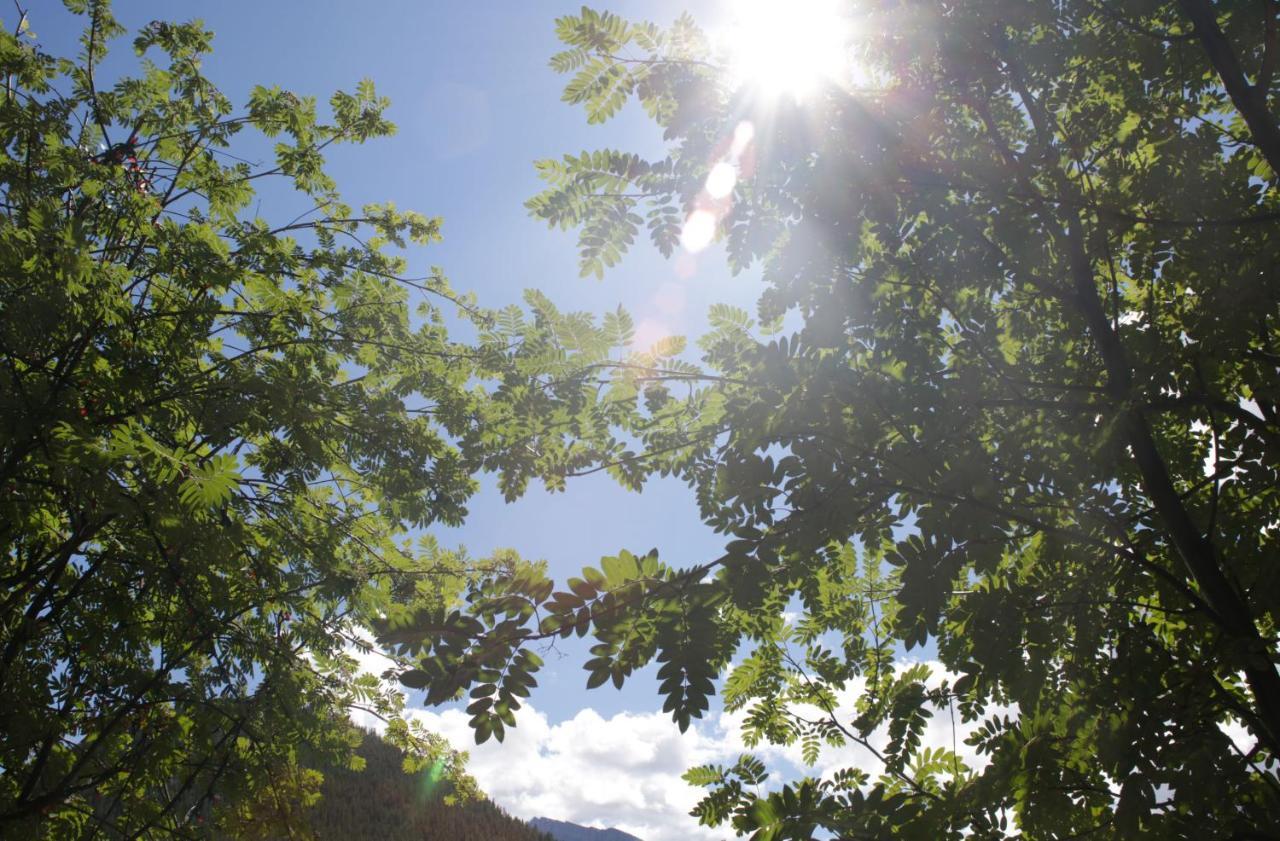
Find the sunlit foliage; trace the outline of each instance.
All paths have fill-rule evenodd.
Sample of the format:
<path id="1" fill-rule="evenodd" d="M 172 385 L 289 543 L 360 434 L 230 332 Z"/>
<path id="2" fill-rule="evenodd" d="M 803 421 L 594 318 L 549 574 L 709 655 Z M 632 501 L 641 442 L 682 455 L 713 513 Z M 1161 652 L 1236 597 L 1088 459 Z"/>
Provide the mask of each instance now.
<path id="1" fill-rule="evenodd" d="M 403 696 L 358 670 L 353 653 L 370 645 L 359 629 L 404 603 L 447 604 L 476 570 L 520 569 L 514 557 L 476 563 L 424 540 L 414 545 L 409 529 L 462 519 L 486 426 L 484 382 L 516 388 L 520 344 L 453 343 L 441 325 L 453 313 L 487 331 L 492 321 L 438 275 L 407 279 L 401 249 L 437 240 L 439 221 L 387 205 L 345 206 L 324 168 L 325 149 L 389 135 L 384 101 L 367 81 L 322 103 L 278 88 L 257 87 L 239 110 L 200 73 L 212 36 L 198 24 L 153 23 L 136 35 L 137 74 L 110 78 L 100 71 L 107 47 L 123 34 L 105 2 L 67 1 L 85 23 L 79 56 L 61 59 L 42 52 L 25 16 L 0 37 L 0 676 L 0 837 L 13 838 L 254 836 L 281 837 L 305 828 L 298 811 L 317 796 L 321 776 L 298 763 L 299 746 L 326 761 L 345 762 L 358 738 L 347 718 L 357 708 L 391 720 L 387 736 L 433 766 L 458 796 L 473 789 L 448 745 L 398 718 Z"/>
<path id="2" fill-rule="evenodd" d="M 586 357 L 595 380 L 559 381 L 577 409 L 541 435 L 530 469 L 552 479 L 605 468 L 629 486 L 672 473 L 694 487 L 705 521 L 727 536 L 724 555 L 684 571 L 624 551 L 557 589 L 540 575 L 494 577 L 440 628 L 406 621 L 396 632 L 434 698 L 469 690 L 478 739 L 502 735 L 537 666 L 526 646 L 555 635 L 595 636 L 587 683 L 621 682 L 639 666 L 656 661 L 666 708 L 684 729 L 718 690 L 729 710 L 746 710 L 747 741 L 799 745 L 811 762 L 835 745 L 863 744 L 876 762 L 781 785 L 757 759 L 691 771 L 689 781 L 711 788 L 695 815 L 757 838 L 997 838 L 1268 838 L 1280 821 L 1280 675 L 1277 668 L 1280 374 L 1276 7 L 1272 3 L 869 0 L 847 6 L 860 36 L 848 46 L 865 83 L 829 85 L 798 103 L 738 82 L 690 18 L 664 29 L 589 10 L 557 21 L 566 49 L 551 64 L 572 76 L 564 95 L 598 123 L 635 99 L 664 131 L 669 155 L 653 162 L 621 150 L 592 151 L 538 164 L 548 188 L 528 203 L 537 218 L 579 232 L 583 273 L 602 274 L 644 233 L 670 255 L 687 220 L 707 212 L 735 270 L 758 265 L 767 284 L 756 314 L 713 308 L 696 369 L 676 340 L 648 354 Z M 569 366 L 580 347 L 628 343 L 621 315 L 602 325 L 544 311 L 538 323 Z M 744 123 L 752 128 L 729 196 L 707 201 L 708 176 L 729 157 Z M 921 740 L 928 720 L 946 715 L 978 761 Z M 911 662 L 923 647 L 943 662 L 938 673 Z M 528 335 L 513 313 L 508 335 Z"/>

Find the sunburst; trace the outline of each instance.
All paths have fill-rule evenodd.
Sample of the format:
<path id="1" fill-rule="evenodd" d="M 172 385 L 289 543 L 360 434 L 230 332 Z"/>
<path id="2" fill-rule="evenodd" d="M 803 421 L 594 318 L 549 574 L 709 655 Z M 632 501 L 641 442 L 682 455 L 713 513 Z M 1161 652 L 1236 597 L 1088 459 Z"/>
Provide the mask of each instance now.
<path id="1" fill-rule="evenodd" d="M 843 84 L 850 75 L 849 48 L 851 22 L 838 0 L 741 0 L 730 7 L 722 41 L 731 71 L 739 83 L 750 86 L 765 97 L 789 96 L 801 101 L 825 83 Z"/>

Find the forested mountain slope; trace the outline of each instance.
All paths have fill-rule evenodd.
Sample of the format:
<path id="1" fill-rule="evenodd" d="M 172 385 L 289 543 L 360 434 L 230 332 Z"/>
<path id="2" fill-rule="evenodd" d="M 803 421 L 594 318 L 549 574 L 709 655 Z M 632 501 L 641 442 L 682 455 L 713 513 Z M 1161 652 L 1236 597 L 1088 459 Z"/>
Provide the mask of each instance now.
<path id="1" fill-rule="evenodd" d="M 551 837 L 512 817 L 486 799 L 461 805 L 448 805 L 444 803 L 445 785 L 434 777 L 430 767 L 412 775 L 403 772 L 401 751 L 369 733 L 358 751 L 367 764 L 362 772 L 330 767 L 324 770 L 323 797 L 311 812 L 311 825 L 317 838 L 323 841 L 352 841 L 375 838 L 385 841 L 551 841 Z"/>

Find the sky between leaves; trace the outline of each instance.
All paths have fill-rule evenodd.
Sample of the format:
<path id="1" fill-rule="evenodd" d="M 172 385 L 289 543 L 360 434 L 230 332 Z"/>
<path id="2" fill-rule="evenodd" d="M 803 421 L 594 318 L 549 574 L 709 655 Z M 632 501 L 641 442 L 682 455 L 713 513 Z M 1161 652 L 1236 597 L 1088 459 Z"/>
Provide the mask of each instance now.
<path id="1" fill-rule="evenodd" d="M 602 281 L 579 279 L 572 235 L 551 231 L 526 215 L 522 202 L 539 189 L 532 161 L 589 148 L 615 147 L 658 155 L 660 134 L 637 109 L 603 126 L 588 126 L 581 110 L 559 102 L 564 80 L 546 66 L 556 46 L 554 19 L 579 10 L 575 2 L 488 2 L 481 4 L 404 0 L 352 5 L 328 0 L 184 2 L 116 0 L 116 16 L 133 32 L 153 19 L 200 18 L 216 33 L 215 50 L 204 71 L 239 103 L 254 84 L 274 84 L 322 99 L 367 77 L 394 103 L 389 113 L 400 133 L 370 146 L 339 148 L 329 166 L 350 205 L 383 200 L 444 218 L 444 243 L 409 254 L 412 275 L 441 265 L 457 289 L 475 291 L 486 307 L 518 303 L 524 288 L 543 289 L 561 308 L 602 312 L 622 304 L 636 319 L 640 342 L 696 331 L 711 302 L 729 302 L 752 309 L 760 288 L 756 277 L 730 277 L 718 247 L 665 262 L 653 249 L 637 248 Z M 547 654 L 540 688 L 505 745 L 488 744 L 473 752 L 472 771 L 498 803 L 522 818 L 541 815 L 588 824 L 617 826 L 650 841 L 727 835 L 697 828 L 686 813 L 699 797 L 679 776 L 690 765 L 733 760 L 742 749 L 735 720 L 714 705 L 708 718 L 682 737 L 661 709 L 651 668 L 619 691 L 606 686 L 587 694 L 577 640 Z M 643 494 L 628 493 L 601 474 L 571 482 L 565 494 L 531 493 L 507 506 L 488 481 L 464 526 L 435 532 L 443 546 L 464 545 L 478 557 L 505 546 L 546 561 L 559 580 L 623 548 L 642 553 L 655 545 L 666 562 L 684 566 L 718 557 L 722 543 L 699 521 L 691 493 L 676 481 L 652 482 Z M 593 4 L 666 25 L 686 8 L 702 22 L 724 17 L 726 0 L 650 0 Z M 40 0 L 30 6 L 31 25 L 46 52 L 73 55 L 79 24 L 53 0 Z M 473 747 L 461 710 L 424 710 L 417 714 L 464 749 Z M 132 69 L 132 49 L 123 40 L 102 70 L 107 76 Z M 300 209 L 266 190 L 260 213 L 287 219 Z M 925 740 L 950 747 L 952 730 L 935 720 Z M 778 750 L 770 759 L 796 771 L 799 758 Z M 835 767 L 850 760 L 833 755 L 823 761 Z"/>

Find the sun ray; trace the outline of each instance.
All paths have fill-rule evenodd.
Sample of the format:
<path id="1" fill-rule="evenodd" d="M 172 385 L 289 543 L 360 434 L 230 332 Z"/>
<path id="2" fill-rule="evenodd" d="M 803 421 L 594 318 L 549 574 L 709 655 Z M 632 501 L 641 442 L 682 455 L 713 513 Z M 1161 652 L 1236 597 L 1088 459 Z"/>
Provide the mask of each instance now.
<path id="1" fill-rule="evenodd" d="M 764 96 L 775 97 L 785 95 L 801 100 L 826 82 L 843 83 L 849 72 L 849 42 L 851 23 L 836 0 L 742 0 L 733 4 L 723 41 L 732 72 L 741 84 L 751 86 Z"/>

